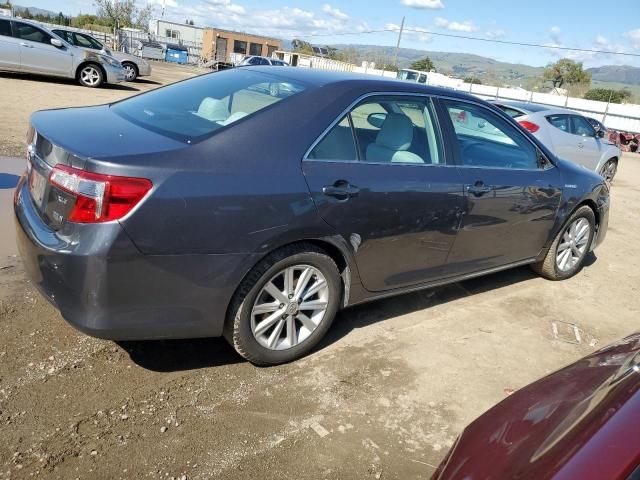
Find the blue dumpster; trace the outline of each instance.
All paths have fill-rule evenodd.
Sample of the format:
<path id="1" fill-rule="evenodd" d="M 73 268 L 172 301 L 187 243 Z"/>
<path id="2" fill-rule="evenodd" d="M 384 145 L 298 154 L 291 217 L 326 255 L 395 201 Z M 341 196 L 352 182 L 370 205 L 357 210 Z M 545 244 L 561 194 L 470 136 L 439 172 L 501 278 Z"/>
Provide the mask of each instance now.
<path id="1" fill-rule="evenodd" d="M 168 62 L 183 64 L 188 63 L 188 52 L 187 48 L 179 45 L 167 44 L 165 59 Z"/>

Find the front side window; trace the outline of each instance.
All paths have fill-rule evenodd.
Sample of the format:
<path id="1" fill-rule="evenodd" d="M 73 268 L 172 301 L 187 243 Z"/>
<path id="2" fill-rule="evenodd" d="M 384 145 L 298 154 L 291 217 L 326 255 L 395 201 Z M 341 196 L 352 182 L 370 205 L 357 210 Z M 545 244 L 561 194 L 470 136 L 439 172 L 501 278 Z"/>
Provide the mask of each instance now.
<path id="1" fill-rule="evenodd" d="M 63 39 L 67 42 L 72 45 L 76 45 L 73 38 L 73 33 L 69 31 L 59 30 L 53 30 L 53 34 L 54 33 Z"/>
<path id="2" fill-rule="evenodd" d="M 15 23 L 16 31 L 16 37 L 20 39 L 34 42 L 50 44 L 51 36 L 47 33 L 31 25 L 23 23 L 17 22 Z"/>
<path id="3" fill-rule="evenodd" d="M 521 132 L 490 110 L 474 104 L 449 100 L 444 100 L 457 140 L 462 165 L 478 167 L 526 169 L 538 169 L 538 153 L 536 148 Z"/>
<path id="4" fill-rule="evenodd" d="M 83 34 L 74 33 L 75 41 L 75 45 L 82 47 L 91 49 L 102 50 L 103 45 L 92 37 Z"/>
<path id="5" fill-rule="evenodd" d="M 339 123 L 324 138 L 309 154 L 309 158 L 333 160 L 353 161 L 357 159 L 371 163 L 397 163 L 438 165 L 444 163 L 443 151 L 430 100 L 424 99 L 383 97 L 372 100 L 366 100 L 357 106 Z"/>
<path id="6" fill-rule="evenodd" d="M 0 36 L 12 36 L 11 30 L 11 26 L 10 21 L 6 20 L 0 20 Z"/>
<path id="7" fill-rule="evenodd" d="M 572 121 L 573 125 L 573 133 L 576 135 L 586 137 L 595 137 L 595 131 L 591 124 L 584 118 L 579 116 L 571 116 Z"/>
<path id="8" fill-rule="evenodd" d="M 246 54 L 247 52 L 247 42 L 236 40 L 234 42 L 234 53 L 241 54 Z"/>
<path id="9" fill-rule="evenodd" d="M 546 117 L 548 122 L 553 126 L 558 129 L 566 133 L 571 133 L 571 130 L 569 120 L 569 115 L 552 115 L 547 117 Z"/>
<path id="10" fill-rule="evenodd" d="M 306 88 L 304 84 L 245 69 L 234 69 L 198 77 L 121 101 L 111 105 L 114 112 L 132 122 L 159 133 L 188 142 L 195 141 L 285 99 L 301 92 Z"/>

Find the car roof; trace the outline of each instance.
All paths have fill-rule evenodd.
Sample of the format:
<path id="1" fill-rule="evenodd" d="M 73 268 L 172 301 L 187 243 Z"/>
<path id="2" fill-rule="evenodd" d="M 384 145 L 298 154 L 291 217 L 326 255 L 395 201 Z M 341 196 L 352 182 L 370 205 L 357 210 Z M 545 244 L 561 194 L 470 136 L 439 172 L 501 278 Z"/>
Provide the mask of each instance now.
<path id="1" fill-rule="evenodd" d="M 479 98 L 468 94 L 441 87 L 437 87 L 386 77 L 342 71 L 334 71 L 314 69 L 301 67 L 261 66 L 247 66 L 243 68 L 271 75 L 276 75 L 286 80 L 295 81 L 318 87 L 348 83 L 363 90 L 374 91 L 378 88 L 383 91 L 439 95 L 474 101 L 475 102 L 483 102 Z"/>
<path id="2" fill-rule="evenodd" d="M 498 106 L 502 105 L 508 107 L 518 110 L 524 113 L 535 113 L 548 110 L 554 110 L 558 108 L 545 105 L 530 103 L 526 102 L 510 101 L 496 100 L 492 100 L 491 103 Z"/>

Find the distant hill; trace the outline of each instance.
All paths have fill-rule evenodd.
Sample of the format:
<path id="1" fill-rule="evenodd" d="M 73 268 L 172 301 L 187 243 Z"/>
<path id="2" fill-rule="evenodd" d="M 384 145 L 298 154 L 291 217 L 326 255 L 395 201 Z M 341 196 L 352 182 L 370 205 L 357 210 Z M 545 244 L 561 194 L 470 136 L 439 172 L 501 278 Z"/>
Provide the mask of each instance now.
<path id="1" fill-rule="evenodd" d="M 605 82 L 612 82 L 624 84 L 635 85 L 640 84 L 640 68 L 629 66 L 603 66 L 601 67 L 592 68 L 586 69 L 592 74 L 592 78 L 594 81 Z"/>
<path id="2" fill-rule="evenodd" d="M 55 12 L 48 10 L 35 7 L 26 7 L 17 5 L 13 5 L 13 9 L 16 15 L 20 15 L 20 13 L 26 10 L 29 10 L 29 13 L 34 16 L 39 15 L 50 17 L 57 17 L 60 12 Z"/>
<path id="3" fill-rule="evenodd" d="M 538 81 L 543 71 L 543 67 L 535 67 L 527 65 L 504 62 L 474 54 L 429 51 L 406 48 L 400 48 L 398 55 L 398 63 L 401 68 L 407 68 L 415 61 L 427 56 L 433 61 L 437 71 L 461 78 L 469 76 L 478 78 L 487 83 L 502 84 L 526 87 Z M 340 50 L 356 50 L 361 58 L 376 62 L 377 64 L 392 63 L 395 57 L 395 47 L 366 45 L 353 45 L 340 44 L 332 46 Z"/>

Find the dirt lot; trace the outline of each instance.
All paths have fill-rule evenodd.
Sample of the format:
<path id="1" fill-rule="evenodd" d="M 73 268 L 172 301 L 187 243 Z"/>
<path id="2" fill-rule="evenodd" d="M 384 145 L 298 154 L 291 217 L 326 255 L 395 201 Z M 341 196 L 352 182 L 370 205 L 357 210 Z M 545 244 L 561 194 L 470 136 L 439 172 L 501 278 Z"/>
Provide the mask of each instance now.
<path id="1" fill-rule="evenodd" d="M 580 275 L 559 284 L 545 281 L 523 268 L 447 287 L 407 295 L 346 310 L 340 314 L 328 338 L 313 355 L 292 364 L 275 368 L 259 369 L 241 360 L 222 339 L 116 343 L 89 338 L 73 330 L 25 279 L 20 261 L 7 250 L 0 263 L 0 478 L 137 478 L 242 479 L 427 478 L 465 424 L 517 388 L 586 354 L 600 346 L 639 329 L 640 295 L 640 159 L 626 156 L 613 187 L 609 237 Z M 120 88 L 92 91 L 70 84 L 15 77 L 0 77 L 0 86 L 13 100 L 2 105 L 4 115 L 0 143 L 9 155 L 23 154 L 21 142 L 29 111 L 45 107 L 99 103 L 136 92 Z M 10 210 L 11 182 L 0 182 L 0 235 L 7 239 L 12 228 Z M 157 68 L 152 80 L 165 82 L 192 74 L 187 69 Z M 581 343 L 576 343 L 562 322 L 574 323 L 581 329 Z M 553 337 L 552 322 L 557 322 L 562 338 Z M 134 86 L 145 90 L 156 85 L 147 83 Z M 8 163 L 0 164 L 0 174 L 7 172 Z"/>

